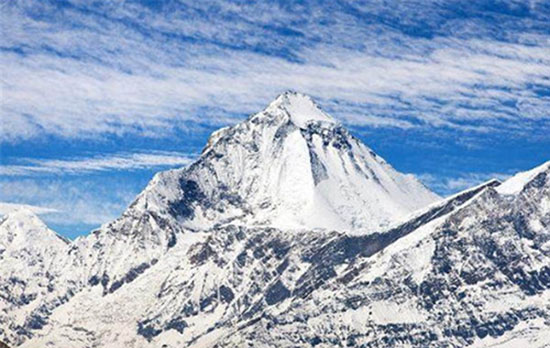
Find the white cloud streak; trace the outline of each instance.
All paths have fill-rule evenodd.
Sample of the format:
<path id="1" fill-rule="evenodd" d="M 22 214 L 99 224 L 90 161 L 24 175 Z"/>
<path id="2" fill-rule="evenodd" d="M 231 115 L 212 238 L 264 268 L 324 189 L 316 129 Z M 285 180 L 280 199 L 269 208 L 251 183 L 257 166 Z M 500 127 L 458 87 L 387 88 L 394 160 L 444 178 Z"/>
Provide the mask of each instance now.
<path id="1" fill-rule="evenodd" d="M 7 176 L 23 176 L 49 174 L 73 174 L 119 170 L 123 170 L 127 171 L 163 167 L 169 167 L 186 166 L 193 160 L 193 156 L 174 152 L 155 152 L 151 153 L 126 153 L 103 156 L 99 156 L 88 158 L 80 158 L 64 160 L 52 159 L 21 158 L 17 161 L 21 164 L 0 165 L 0 175 Z"/>
<path id="2" fill-rule="evenodd" d="M 496 179 L 502 182 L 512 176 L 512 174 L 502 173 L 462 173 L 454 177 L 435 176 L 431 174 L 426 173 L 424 174 L 418 175 L 419 179 L 432 189 L 437 192 L 445 196 L 447 196 L 476 186 L 492 179 Z"/>
<path id="3" fill-rule="evenodd" d="M 527 43 L 504 42 L 487 38 L 467 38 L 437 37 L 431 39 L 407 37 L 387 30 L 374 40 L 362 31 L 350 31 L 348 41 L 357 45 L 365 40 L 376 48 L 345 48 L 334 44 L 341 32 L 328 33 L 321 27 L 306 26 L 316 35 L 326 37 L 326 43 L 305 46 L 291 52 L 299 61 L 248 49 L 220 49 L 218 45 L 283 49 L 264 34 L 254 34 L 257 26 L 284 19 L 285 12 L 278 8 L 272 9 L 268 18 L 261 8 L 247 14 L 257 22 L 252 26 L 245 20 L 212 24 L 213 18 L 185 19 L 165 12 L 157 13 L 136 5 L 126 6 L 111 1 L 112 19 L 91 17 L 72 10 L 69 23 L 63 26 L 29 18 L 18 8 L 9 8 L 9 26 L 3 26 L 6 47 L 22 47 L 28 51 L 23 55 L 7 50 L 2 55 L 1 140 L 15 142 L 48 134 L 77 138 L 132 133 L 153 137 L 169 137 L 174 129 L 189 127 L 189 123 L 228 124 L 263 107 L 277 94 L 289 88 L 311 94 L 347 124 L 406 128 L 423 126 L 448 127 L 470 131 L 506 130 L 518 133 L 536 130 L 550 130 L 550 98 L 538 95 L 531 86 L 536 85 L 550 90 L 550 43 L 543 37 L 532 34 Z M 247 34 L 237 40 L 230 35 L 237 30 Z M 137 30 L 125 22 L 124 18 L 131 18 Z M 235 11 L 230 5 L 222 6 L 222 11 Z M 179 38 L 166 40 L 166 33 Z"/>
<path id="4" fill-rule="evenodd" d="M 73 225 L 99 225 L 112 220 L 119 216 L 129 203 L 138 193 L 135 187 L 131 188 L 122 181 L 115 185 L 106 178 L 94 181 L 90 180 L 37 180 L 29 178 L 14 180 L 0 180 L 0 200 L 11 204 L 36 206 L 47 210 L 37 211 L 44 214 L 45 222 L 68 226 Z"/>
<path id="5" fill-rule="evenodd" d="M 40 215 L 45 214 L 58 212 L 58 210 L 51 208 L 32 205 L 26 204 L 21 204 L 4 202 L 0 202 L 0 215 L 5 215 L 18 210 L 23 209 L 29 210 L 35 213 Z"/>

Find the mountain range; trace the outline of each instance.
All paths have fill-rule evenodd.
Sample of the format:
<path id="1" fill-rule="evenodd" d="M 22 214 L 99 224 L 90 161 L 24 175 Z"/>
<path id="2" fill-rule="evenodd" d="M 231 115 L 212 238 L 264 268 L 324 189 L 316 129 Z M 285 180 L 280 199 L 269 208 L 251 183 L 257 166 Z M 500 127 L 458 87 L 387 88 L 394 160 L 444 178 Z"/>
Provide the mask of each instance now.
<path id="1" fill-rule="evenodd" d="M 305 95 L 288 91 L 275 99 L 267 108 L 239 124 L 213 132 L 199 158 L 188 167 L 158 173 L 118 219 L 71 242 L 58 235 L 31 212 L 23 209 L 6 215 L 0 222 L 0 340 L 12 347 L 436 347 L 550 347 L 550 162 L 501 182 L 493 180 L 443 199 L 432 192 L 412 175 L 399 173 Z"/>

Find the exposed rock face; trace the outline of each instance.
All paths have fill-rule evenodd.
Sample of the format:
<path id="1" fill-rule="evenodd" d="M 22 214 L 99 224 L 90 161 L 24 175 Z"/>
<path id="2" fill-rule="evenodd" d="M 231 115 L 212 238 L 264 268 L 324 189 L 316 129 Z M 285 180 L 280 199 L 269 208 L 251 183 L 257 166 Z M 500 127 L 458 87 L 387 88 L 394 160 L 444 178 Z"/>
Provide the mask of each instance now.
<path id="1" fill-rule="evenodd" d="M 24 209 L 7 214 L 0 222 L 0 324 L 0 339 L 14 343 L 13 337 L 27 338 L 31 336 L 30 330 L 40 328 L 44 323 L 39 315 L 28 315 L 25 309 L 33 306 L 56 287 L 57 278 L 49 272 L 53 265 L 59 262 L 69 243 L 69 242 L 51 230 L 31 211 Z"/>
<path id="2" fill-rule="evenodd" d="M 438 199 L 436 195 L 431 192 L 412 176 L 399 173 L 324 112 L 309 97 L 288 91 L 276 99 L 263 111 L 236 126 L 219 130 L 212 135 L 199 160 L 187 168 L 159 173 L 126 213 L 142 217 L 144 211 L 165 221 L 173 229 L 184 228 L 199 231 L 207 230 L 224 223 L 230 223 L 248 226 L 267 226 L 286 229 L 332 229 L 360 234 L 364 234 L 379 230 L 390 223 Z"/>
<path id="3" fill-rule="evenodd" d="M 217 346 L 232 346 L 255 342 L 255 346 L 263 346 L 257 342 L 278 342 L 278 346 L 352 346 L 373 347 L 386 346 L 443 347 L 488 346 L 492 344 L 515 346 L 543 347 L 548 344 L 550 336 L 550 247 L 550 164 L 539 167 L 514 195 L 503 185 L 503 193 L 498 193 L 499 187 L 486 186 L 473 197 L 448 214 L 429 222 L 370 257 L 356 257 L 334 276 L 335 280 L 314 291 L 305 299 L 291 301 L 286 308 L 271 308 L 254 324 L 229 335 Z"/>
<path id="4" fill-rule="evenodd" d="M 484 347 L 507 342 L 513 346 L 543 347 L 550 339 L 550 162 L 502 183 L 492 181 L 440 201 L 414 178 L 398 173 L 304 96 L 286 92 L 263 111 L 243 123 L 214 133 L 199 160 L 187 168 L 159 173 L 119 219 L 73 242 L 65 241 L 27 212 L 0 221 L 0 340 L 22 347 L 271 347 L 323 347 L 346 346 L 377 347 Z"/>

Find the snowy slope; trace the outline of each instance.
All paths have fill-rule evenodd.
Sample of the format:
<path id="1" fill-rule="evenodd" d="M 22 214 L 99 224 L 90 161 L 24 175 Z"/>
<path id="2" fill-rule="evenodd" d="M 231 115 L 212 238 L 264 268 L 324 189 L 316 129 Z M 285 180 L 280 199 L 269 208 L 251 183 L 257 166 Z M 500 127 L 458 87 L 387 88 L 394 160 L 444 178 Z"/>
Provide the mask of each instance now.
<path id="1" fill-rule="evenodd" d="M 44 345 L 82 347 L 97 345 L 104 347 L 175 347 L 254 346 L 279 347 L 311 346 L 319 342 L 331 347 L 347 343 L 350 336 L 362 343 L 379 336 L 370 346 L 384 346 L 383 340 L 400 340 L 410 346 L 425 347 L 432 336 L 452 347 L 460 347 L 477 341 L 466 341 L 456 335 L 438 336 L 447 326 L 457 325 L 449 319 L 469 314 L 460 308 L 471 304 L 456 303 L 462 288 L 449 288 L 447 274 L 439 274 L 448 267 L 446 258 L 462 251 L 465 255 L 454 261 L 467 284 L 493 270 L 480 269 L 481 275 L 471 275 L 479 265 L 465 266 L 475 257 L 476 239 L 446 240 L 446 232 L 440 231 L 460 216 L 459 226 L 471 217 L 477 222 L 470 230 L 486 238 L 478 227 L 487 210 L 495 211 L 492 199 L 500 200 L 494 189 L 500 183 L 491 181 L 424 208 L 407 221 L 384 232 L 353 236 L 343 233 L 319 231 L 287 231 L 270 228 L 248 228 L 230 225 L 194 235 L 176 246 L 133 283 L 103 297 L 101 285 L 83 291 L 67 304 L 55 310 L 44 329 L 36 332 L 37 337 L 22 346 Z M 472 302 L 495 303 L 495 289 L 482 286 L 472 291 Z M 539 292 L 519 304 L 525 316 L 545 314 L 531 312 L 528 306 L 542 306 L 547 292 Z M 440 323 L 433 313 L 435 304 L 443 294 L 432 294 L 439 286 L 449 299 L 440 309 L 448 318 Z M 524 297 L 523 291 L 512 284 L 503 284 L 501 292 L 509 296 Z M 496 313 L 480 308 L 475 313 L 476 318 L 489 318 Z M 538 191 L 529 195 L 534 205 L 548 193 Z M 542 323 L 526 321 L 524 330 L 533 330 Z M 443 255 L 434 256 L 440 244 Z M 475 329 L 469 328 L 471 335 L 477 335 Z M 496 340 L 504 336 L 494 334 Z M 503 204 L 512 204 L 506 199 Z"/>
<path id="2" fill-rule="evenodd" d="M 31 298 L 28 305 L 17 307 L 19 323 L 4 330 L 0 338 L 16 343 L 26 340 L 36 331 L 42 330 L 54 312 L 68 302 L 72 303 L 92 289 L 100 289 L 100 296 L 108 297 L 130 286 L 150 269 L 158 268 L 157 263 L 174 250 L 186 245 L 202 232 L 214 234 L 220 226 L 228 225 L 268 229 L 304 231 L 316 229 L 321 238 L 331 230 L 359 234 L 371 233 L 418 208 L 434 201 L 437 197 L 411 176 L 398 173 L 382 159 L 352 136 L 337 122 L 324 112 L 308 97 L 297 93 L 287 92 L 276 99 L 263 111 L 235 126 L 222 129 L 212 135 L 200 158 L 189 167 L 158 173 L 120 218 L 67 245 L 53 257 L 47 257 L 48 264 L 41 271 L 54 281 L 43 294 Z M 35 263 L 34 256 L 24 262 Z M 38 276 L 36 281 L 45 284 Z"/>
<path id="3" fill-rule="evenodd" d="M 129 210 L 139 212 L 148 211 L 162 216 L 177 217 L 178 225 L 193 230 L 206 230 L 223 223 L 241 224 L 247 226 L 268 226 L 287 229 L 318 228 L 352 232 L 359 234 L 372 232 L 439 198 L 412 176 L 399 173 L 377 155 L 351 135 L 339 124 L 322 110 L 307 96 L 288 91 L 276 99 L 263 111 L 236 126 L 219 130 L 212 135 L 200 158 L 188 168 L 159 173 Z"/>
<path id="4" fill-rule="evenodd" d="M 219 130 L 213 134 L 199 159 L 189 167 L 158 173 L 120 218 L 102 227 L 88 236 L 78 239 L 72 246 L 70 263 L 86 270 L 74 283 L 101 283 L 107 292 L 114 290 L 131 279 L 136 270 L 140 272 L 151 266 L 190 232 L 206 231 L 225 224 L 271 227 L 282 229 L 312 229 L 335 230 L 363 234 L 375 231 L 418 208 L 433 202 L 438 198 L 412 176 L 398 173 L 379 157 L 353 137 L 333 119 L 322 111 L 309 97 L 289 91 L 276 99 L 263 111 L 236 126 Z"/>
<path id="5" fill-rule="evenodd" d="M 411 215 L 410 219 L 385 231 L 356 236 L 337 232 L 300 230 L 288 231 L 272 228 L 228 225 L 199 233 L 188 233 L 139 276 L 113 291 L 107 293 L 102 283 L 89 284 L 65 303 L 53 309 L 44 326 L 33 331 L 34 337 L 21 347 L 49 346 L 54 347 L 230 347 L 251 345 L 255 347 L 322 347 L 363 345 L 367 347 L 393 346 L 406 347 L 485 347 L 516 343 L 534 347 L 544 347 L 548 333 L 550 270 L 549 226 L 550 222 L 550 172 L 542 169 L 522 183 L 522 189 L 512 197 L 497 192 L 500 182 L 491 181 L 431 205 Z"/>
<path id="6" fill-rule="evenodd" d="M 23 258 L 25 254 L 30 254 L 46 258 L 67 245 L 68 241 L 51 230 L 44 224 L 40 218 L 31 211 L 27 209 L 19 209 L 6 214 L 0 221 L 0 254 L 7 258 L 7 255 L 3 255 L 3 251 L 9 251 L 9 257 L 19 257 Z"/>
<path id="7" fill-rule="evenodd" d="M 288 92 L 278 97 L 266 109 L 235 126 L 214 132 L 199 159 L 189 167 L 158 173 L 120 218 L 70 243 L 58 237 L 30 212 L 11 213 L 0 224 L 0 340 L 21 347 L 275 347 L 322 347 L 345 346 L 381 347 L 483 347 L 519 344 L 543 348 L 550 332 L 550 167 L 547 163 L 500 184 L 496 179 L 439 201 L 413 177 L 398 173 L 304 95 Z"/>
<path id="8" fill-rule="evenodd" d="M 56 261 L 67 248 L 69 242 L 48 228 L 34 213 L 27 209 L 21 209 L 9 213 L 0 220 L 0 324 L 0 341 L 3 331 L 17 332 L 17 336 L 26 336 L 24 326 L 33 326 L 32 320 L 27 314 L 34 309 L 38 303 L 33 300 L 45 296 L 52 288 L 57 280 L 48 271 Z"/>
<path id="9" fill-rule="evenodd" d="M 527 175 L 521 174 L 505 183 L 503 194 L 499 192 L 500 187 L 486 186 L 451 212 L 426 223 L 372 256 L 355 258 L 322 287 L 303 300 L 294 300 L 283 306 L 272 307 L 255 323 L 227 332 L 217 339 L 218 347 L 244 346 L 251 342 L 256 347 L 276 346 L 280 347 L 311 346 L 325 347 L 344 346 L 378 347 L 383 346 L 418 347 L 547 347 L 550 334 L 550 173 L 548 166 L 541 166 Z M 509 186 L 515 186 L 514 197 L 510 197 Z"/>
<path id="10" fill-rule="evenodd" d="M 541 165 L 528 171 L 518 173 L 504 182 L 504 183 L 497 188 L 497 192 L 503 195 L 516 195 L 520 193 L 524 189 L 526 185 L 533 181 L 539 174 L 546 172 L 550 169 L 550 160 Z"/>

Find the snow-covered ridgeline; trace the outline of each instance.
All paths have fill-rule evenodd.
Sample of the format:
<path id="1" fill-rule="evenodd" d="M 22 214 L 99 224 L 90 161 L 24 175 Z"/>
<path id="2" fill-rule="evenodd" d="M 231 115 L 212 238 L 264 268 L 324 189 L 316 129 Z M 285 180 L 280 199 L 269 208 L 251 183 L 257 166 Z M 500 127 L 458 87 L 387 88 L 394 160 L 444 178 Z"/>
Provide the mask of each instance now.
<path id="1" fill-rule="evenodd" d="M 235 126 L 223 129 L 213 134 L 200 158 L 188 168 L 159 173 L 131 207 L 131 215 L 141 215 L 143 211 L 153 212 L 170 220 L 176 217 L 179 225 L 194 230 L 205 230 L 227 222 L 249 226 L 268 226 L 287 229 L 331 229 L 358 234 L 364 234 L 379 230 L 393 221 L 437 200 L 438 196 L 431 192 L 412 176 L 399 173 L 371 150 L 351 135 L 336 121 L 324 112 L 307 96 L 290 91 L 280 96 L 263 111 Z"/>
<path id="2" fill-rule="evenodd" d="M 373 347 L 398 343 L 408 346 L 482 346 L 508 339 L 534 343 L 544 336 L 525 334 L 547 330 L 550 277 L 550 168 L 548 163 L 503 182 L 492 181 L 441 200 L 411 176 L 398 173 L 304 95 L 288 92 L 279 97 L 264 110 L 235 126 L 214 132 L 199 159 L 189 167 L 159 173 L 120 218 L 69 244 L 27 211 L 9 216 L 0 222 L 0 313 L 0 340 L 26 347 L 44 346 L 101 347 L 215 346 L 276 345 L 280 347 L 358 345 Z"/>
<path id="3" fill-rule="evenodd" d="M 541 171 L 523 184 L 523 190 L 513 199 L 498 193 L 498 182 L 492 181 L 448 198 L 414 214 L 411 220 L 388 231 L 359 236 L 323 231 L 288 231 L 262 227 L 251 228 L 229 225 L 203 233 L 194 233 L 183 239 L 133 281 L 105 295 L 102 284 L 92 285 L 58 308 L 49 316 L 48 323 L 25 347 L 48 342 L 77 347 L 98 344 L 107 347 L 126 346 L 130 347 L 181 346 L 238 346 L 249 343 L 261 346 L 264 341 L 281 347 L 331 345 L 349 341 L 375 346 L 397 339 L 413 347 L 439 342 L 452 347 L 478 346 L 507 340 L 536 343 L 541 329 L 540 319 L 548 314 L 544 300 L 550 283 L 546 281 L 548 254 L 548 230 L 535 223 L 544 224 L 550 217 L 544 203 L 549 199 L 549 171 Z M 530 258 L 517 258 L 519 250 Z M 517 221 L 527 221 L 521 230 Z M 75 313 L 90 313 L 81 318 Z"/>

